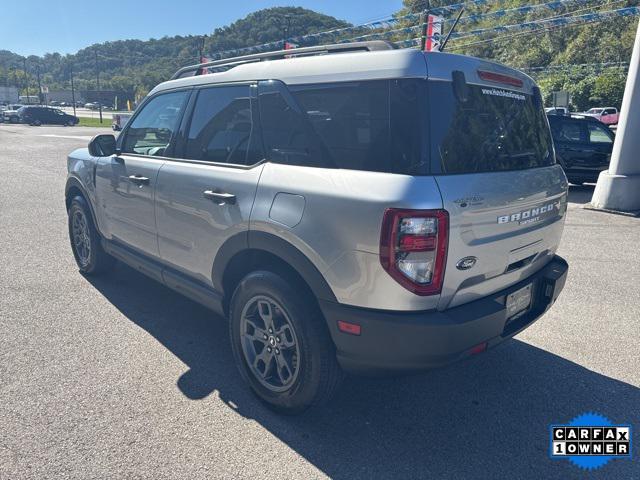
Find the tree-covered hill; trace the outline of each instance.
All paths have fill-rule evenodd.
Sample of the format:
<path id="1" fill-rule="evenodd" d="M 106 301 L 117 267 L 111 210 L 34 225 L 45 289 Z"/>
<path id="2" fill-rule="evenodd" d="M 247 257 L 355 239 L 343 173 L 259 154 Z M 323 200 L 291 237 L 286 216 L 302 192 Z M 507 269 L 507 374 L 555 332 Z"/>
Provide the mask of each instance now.
<path id="1" fill-rule="evenodd" d="M 29 74 L 31 93 L 36 89 L 36 68 L 40 70 L 42 83 L 52 88 L 68 88 L 72 67 L 78 89 L 94 89 L 96 84 L 95 56 L 97 51 L 101 77 L 101 88 L 128 91 L 143 95 L 159 82 L 167 80 L 179 67 L 197 62 L 201 45 L 201 37 L 188 35 L 146 40 L 121 40 L 92 45 L 73 54 L 64 56 L 57 53 L 48 53 L 41 57 L 31 55 L 27 59 L 27 70 Z M 350 25 L 336 18 L 298 7 L 277 7 L 258 11 L 225 27 L 217 29 L 207 37 L 204 53 L 208 54 L 223 50 L 282 40 L 285 27 L 289 27 L 289 37 Z M 0 50 L 0 85 L 16 85 L 24 89 L 23 57 L 5 50 Z"/>
<path id="2" fill-rule="evenodd" d="M 446 50 L 495 60 L 525 70 L 538 80 L 549 103 L 552 90 L 568 90 L 571 94 L 574 107 L 581 110 L 600 104 L 620 106 L 627 71 L 622 66 L 629 61 L 638 20 L 637 16 L 535 31 L 495 33 L 451 40 Z M 95 54 L 98 53 L 103 88 L 144 94 L 156 84 L 169 78 L 178 67 L 196 62 L 202 38 L 189 35 L 147 40 L 122 40 L 92 45 L 71 55 L 47 54 L 42 57 L 31 56 L 27 60 L 31 92 L 36 90 L 35 70 L 39 67 L 43 83 L 51 88 L 69 88 L 69 69 L 72 65 L 78 89 L 95 89 Z M 287 38 L 348 26 L 346 22 L 313 11 L 295 7 L 279 7 L 257 11 L 227 26 L 215 29 L 206 39 L 204 50 L 206 56 L 229 50 L 282 40 L 288 27 Z M 550 0 L 488 0 L 482 5 L 467 8 L 457 31 L 461 32 L 546 18 L 577 15 L 639 5 L 640 0 L 576 0 L 554 10 L 536 9 L 525 15 L 513 13 L 483 17 L 473 21 L 465 20 L 467 16 L 528 5 L 546 3 Z M 0 85 L 15 84 L 24 89 L 23 58 L 13 53 L 0 50 Z M 404 7 L 397 15 L 422 12 L 427 2 L 423 0 L 404 0 Z M 456 3 L 460 0 L 430 0 L 431 8 Z M 408 36 L 398 35 L 394 40 L 405 40 L 417 35 L 415 31 Z M 605 66 L 613 61 L 619 64 Z M 445 30 L 452 24 L 448 21 Z"/>

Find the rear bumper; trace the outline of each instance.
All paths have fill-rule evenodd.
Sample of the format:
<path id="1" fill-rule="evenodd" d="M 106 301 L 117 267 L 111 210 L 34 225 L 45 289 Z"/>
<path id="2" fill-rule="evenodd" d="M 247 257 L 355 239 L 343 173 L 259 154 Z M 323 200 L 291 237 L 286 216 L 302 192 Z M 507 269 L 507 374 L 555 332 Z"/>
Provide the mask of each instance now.
<path id="1" fill-rule="evenodd" d="M 472 348 L 487 341 L 487 349 L 495 346 L 525 329 L 546 312 L 555 301 L 565 285 L 568 268 L 567 261 L 556 255 L 549 264 L 522 282 L 487 297 L 443 311 L 413 312 L 397 312 L 379 311 L 347 306 L 333 302 L 321 301 L 320 305 L 337 349 L 337 356 L 342 368 L 351 373 L 368 375 L 417 371 L 439 367 L 472 355 Z M 533 283 L 532 302 L 528 312 L 508 322 L 505 304 L 506 296 L 530 283 Z M 357 336 L 340 332 L 337 327 L 338 320 L 361 325 L 361 334 Z"/>

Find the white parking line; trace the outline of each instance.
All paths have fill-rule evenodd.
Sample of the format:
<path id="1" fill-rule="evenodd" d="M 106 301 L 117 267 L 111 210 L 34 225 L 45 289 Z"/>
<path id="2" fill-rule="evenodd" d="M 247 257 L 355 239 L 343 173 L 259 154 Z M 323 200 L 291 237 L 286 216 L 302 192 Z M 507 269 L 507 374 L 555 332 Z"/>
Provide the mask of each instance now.
<path id="1" fill-rule="evenodd" d="M 65 138 L 73 139 L 86 140 L 90 140 L 94 137 L 90 136 L 78 135 L 77 136 L 69 135 L 46 134 L 45 134 L 39 134 L 34 136 L 46 137 Z"/>

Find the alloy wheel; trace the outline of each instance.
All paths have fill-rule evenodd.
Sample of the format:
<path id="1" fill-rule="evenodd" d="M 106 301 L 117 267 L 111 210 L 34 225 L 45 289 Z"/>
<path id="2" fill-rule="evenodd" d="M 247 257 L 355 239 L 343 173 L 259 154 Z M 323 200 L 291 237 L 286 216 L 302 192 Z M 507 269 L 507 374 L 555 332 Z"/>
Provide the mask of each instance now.
<path id="1" fill-rule="evenodd" d="M 77 210 L 73 212 L 72 219 L 72 231 L 75 250 L 81 265 L 85 266 L 89 263 L 91 254 L 91 243 L 89 235 L 89 229 L 86 217 L 82 211 Z"/>
<path id="2" fill-rule="evenodd" d="M 272 298 L 261 295 L 252 298 L 243 309 L 240 322 L 240 337 L 243 355 L 248 366 L 253 375 L 264 387 L 274 392 L 282 392 L 288 390 L 293 384 L 298 376 L 300 368 L 300 356 L 299 343 L 292 323 L 284 308 Z"/>

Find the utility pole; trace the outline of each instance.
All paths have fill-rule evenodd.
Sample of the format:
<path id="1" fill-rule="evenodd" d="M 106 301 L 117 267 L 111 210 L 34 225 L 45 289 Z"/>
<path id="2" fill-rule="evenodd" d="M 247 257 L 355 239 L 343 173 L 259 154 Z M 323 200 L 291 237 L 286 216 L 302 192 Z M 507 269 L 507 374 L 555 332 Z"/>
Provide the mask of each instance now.
<path id="1" fill-rule="evenodd" d="M 29 82 L 27 72 L 26 59 L 27 61 L 26 57 L 23 57 L 23 70 L 25 79 L 25 83 L 27 100 L 27 104 L 30 104 L 29 91 Z"/>
<path id="2" fill-rule="evenodd" d="M 286 24 L 283 28 L 283 45 L 282 50 L 285 50 L 289 34 L 291 23 L 291 19 L 292 21 L 291 15 L 287 14 L 288 15 L 285 15 Z"/>
<path id="3" fill-rule="evenodd" d="M 73 66 L 71 63 L 69 67 L 70 74 L 71 86 L 72 98 L 73 112 L 74 116 L 78 116 L 76 114 L 76 107 L 75 90 L 74 83 Z"/>
<path id="4" fill-rule="evenodd" d="M 204 50 L 205 45 L 206 35 L 201 35 L 203 36 L 198 37 L 197 42 L 198 55 L 199 55 L 197 64 L 198 63 L 202 63 L 203 62 Z"/>
<path id="5" fill-rule="evenodd" d="M 102 106 L 102 101 L 100 85 L 99 68 L 98 58 L 98 54 L 97 49 L 94 49 L 95 59 L 96 76 L 97 90 L 98 97 L 99 113 L 100 122 L 102 125 L 103 121 Z"/>
<path id="6" fill-rule="evenodd" d="M 427 39 L 428 23 L 430 6 L 430 2 L 431 1 L 427 0 L 424 6 L 424 10 L 421 15 L 422 19 L 421 28 L 421 47 L 420 49 L 423 53 L 425 50 Z"/>
<path id="7" fill-rule="evenodd" d="M 43 102 L 43 95 L 41 83 L 40 74 L 40 65 L 36 63 L 36 73 L 38 86 L 38 90 L 39 94 L 38 95 L 39 103 L 42 104 Z"/>
<path id="8" fill-rule="evenodd" d="M 620 117 L 612 152 L 609 169 L 600 173 L 591 203 L 595 208 L 620 211 L 640 211 L 640 134 L 640 116 L 638 112 L 640 108 L 640 23 L 636 35 L 626 83 L 625 91 L 620 112 Z"/>

